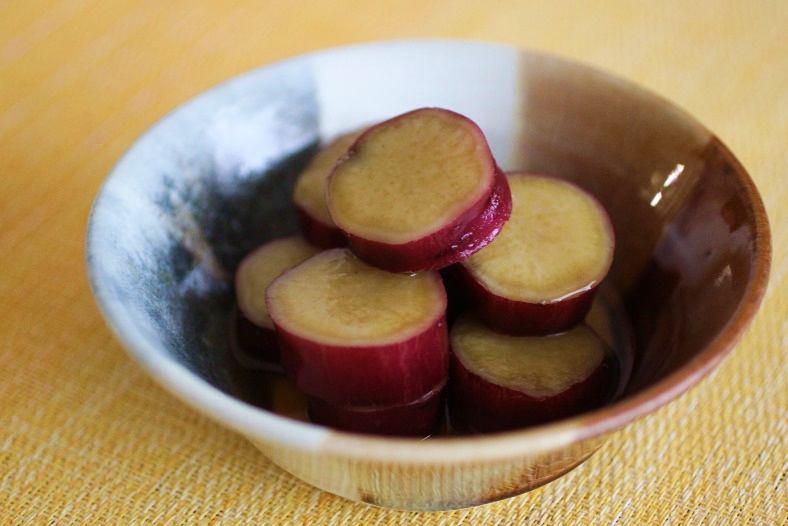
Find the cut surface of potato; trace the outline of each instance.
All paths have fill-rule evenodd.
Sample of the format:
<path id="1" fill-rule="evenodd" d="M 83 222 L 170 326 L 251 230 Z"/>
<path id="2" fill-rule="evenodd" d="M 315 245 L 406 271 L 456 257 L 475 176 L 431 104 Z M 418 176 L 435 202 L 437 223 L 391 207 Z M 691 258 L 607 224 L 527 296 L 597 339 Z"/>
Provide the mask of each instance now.
<path id="1" fill-rule="evenodd" d="M 335 226 L 327 207 L 325 189 L 327 179 L 337 161 L 349 148 L 361 133 L 361 130 L 342 135 L 329 142 L 325 147 L 318 152 L 306 168 L 298 177 L 294 188 L 293 199 L 295 204 L 306 212 L 314 219 L 326 225 Z"/>
<path id="2" fill-rule="evenodd" d="M 604 278 L 612 262 L 614 242 L 612 227 L 604 209 L 592 196 L 575 185 L 557 178 L 521 173 L 508 174 L 509 187 L 512 194 L 512 214 L 497 237 L 485 247 L 465 260 L 463 264 L 478 282 L 493 294 L 513 300 L 534 303 L 556 302 L 594 287 Z"/>
<path id="3" fill-rule="evenodd" d="M 494 332 L 476 318 L 464 316 L 455 323 L 451 333 L 451 347 L 456 356 L 468 370 L 494 384 L 523 393 L 535 399 L 549 398 L 557 395 L 589 377 L 602 363 L 605 357 L 605 347 L 599 337 L 584 324 L 564 333 L 548 336 L 509 336 Z"/>
<path id="4" fill-rule="evenodd" d="M 274 326 L 268 314 L 268 310 L 265 300 L 265 292 L 270 283 L 286 270 L 302 262 L 318 253 L 320 249 L 315 247 L 299 236 L 292 236 L 271 241 L 259 247 L 245 257 L 240 264 L 236 273 L 235 281 L 237 301 L 242 314 L 255 325 L 273 330 Z"/>
<path id="5" fill-rule="evenodd" d="M 376 345 L 394 342 L 426 330 L 445 311 L 446 297 L 438 272 L 426 272 L 411 274 L 397 274 L 388 272 L 366 264 L 346 249 L 333 249 L 325 252 L 292 269 L 272 284 L 268 291 L 269 308 L 274 308 L 277 325 L 294 334 L 324 343 L 339 345 Z"/>
<path id="6" fill-rule="evenodd" d="M 451 330 L 451 377 L 448 398 L 448 410 L 452 428 L 459 433 L 480 433 L 512 430 L 556 421 L 598 408 L 611 400 L 617 386 L 618 362 L 612 350 L 591 328 L 583 324 L 563 333 L 545 336 L 508 336 L 493 331 L 471 314 L 465 313 L 458 318 Z"/>
<path id="7" fill-rule="evenodd" d="M 335 168 L 328 182 L 328 204 L 333 220 L 342 230 L 370 240 L 393 244 L 403 244 L 434 233 L 485 199 L 492 187 L 495 164 L 483 133 L 472 121 L 456 113 L 436 108 L 427 108 L 405 114 L 373 127 L 363 134 Z"/>

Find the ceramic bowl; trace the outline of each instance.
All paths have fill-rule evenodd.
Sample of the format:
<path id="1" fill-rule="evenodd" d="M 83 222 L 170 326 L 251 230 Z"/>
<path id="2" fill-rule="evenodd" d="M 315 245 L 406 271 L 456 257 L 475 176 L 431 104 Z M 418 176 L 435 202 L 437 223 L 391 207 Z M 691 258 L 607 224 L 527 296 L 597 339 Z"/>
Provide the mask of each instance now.
<path id="1" fill-rule="evenodd" d="M 523 493 L 561 476 L 587 459 L 612 432 L 672 401 L 720 364 L 742 336 L 754 316 L 765 291 L 770 260 L 769 226 L 761 200 L 747 172 L 720 140 L 688 114 L 667 101 L 624 80 L 577 63 L 499 45 L 449 41 L 402 41 L 333 49 L 280 62 L 235 78 L 185 103 L 145 133 L 117 164 L 98 194 L 89 223 L 87 257 L 91 285 L 100 309 L 124 346 L 158 382 L 189 405 L 251 440 L 272 462 L 314 486 L 348 498 L 380 506 L 413 510 L 443 510 L 474 506 Z M 246 395 L 232 357 L 234 302 L 232 275 L 242 256 L 263 241 L 299 231 L 291 199 L 294 177 L 323 140 L 425 105 L 448 108 L 474 119 L 486 134 L 498 163 L 506 170 L 523 169 L 565 177 L 594 193 L 610 213 L 617 241 L 615 260 L 599 302 L 595 323 L 621 354 L 626 375 L 616 400 L 604 408 L 566 420 L 526 430 L 474 437 L 445 436 L 421 441 L 342 433 L 259 408 Z"/>

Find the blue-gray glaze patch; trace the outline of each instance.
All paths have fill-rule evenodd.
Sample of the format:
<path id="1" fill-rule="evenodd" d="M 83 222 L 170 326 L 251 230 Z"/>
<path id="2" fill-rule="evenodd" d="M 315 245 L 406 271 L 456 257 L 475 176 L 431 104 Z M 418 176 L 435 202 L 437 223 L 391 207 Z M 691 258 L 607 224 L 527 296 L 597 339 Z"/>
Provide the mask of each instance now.
<path id="1" fill-rule="evenodd" d="M 305 166 L 318 145 L 318 111 L 314 82 L 308 67 L 301 63 L 276 66 L 242 76 L 212 90 L 176 110 L 145 134 L 124 156 L 107 179 L 93 206 L 88 235 L 88 265 L 92 287 L 109 321 L 122 338 L 144 339 L 147 348 L 166 354 L 218 388 L 232 394 L 239 394 L 228 366 L 230 320 L 234 304 L 232 277 L 242 256 L 266 240 L 298 232 L 291 196 L 295 176 Z"/>

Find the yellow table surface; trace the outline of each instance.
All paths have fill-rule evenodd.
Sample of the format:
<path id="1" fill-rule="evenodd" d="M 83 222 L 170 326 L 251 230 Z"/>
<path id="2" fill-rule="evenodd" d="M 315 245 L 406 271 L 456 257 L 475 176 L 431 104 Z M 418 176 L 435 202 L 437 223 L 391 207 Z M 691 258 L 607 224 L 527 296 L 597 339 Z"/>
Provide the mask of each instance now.
<path id="1" fill-rule="evenodd" d="M 476 524 L 788 524 L 788 154 L 788 1 L 725 2 L 680 0 L 655 2 L 485 1 L 383 1 L 283 2 L 244 0 L 3 0 L 0 11 L 0 524 Z M 243 438 L 210 421 L 165 392 L 124 352 L 104 323 L 88 289 L 84 260 L 85 229 L 91 203 L 105 175 L 137 136 L 180 102 L 231 76 L 285 57 L 343 44 L 408 37 L 447 37 L 502 42 L 579 59 L 629 78 L 677 102 L 719 135 L 749 170 L 763 196 L 773 229 L 774 255 L 770 285 L 763 307 L 745 338 L 715 373 L 670 405 L 612 435 L 599 452 L 571 474 L 529 494 L 469 510 L 423 514 L 384 510 L 351 502 L 310 487 L 274 466 Z"/>

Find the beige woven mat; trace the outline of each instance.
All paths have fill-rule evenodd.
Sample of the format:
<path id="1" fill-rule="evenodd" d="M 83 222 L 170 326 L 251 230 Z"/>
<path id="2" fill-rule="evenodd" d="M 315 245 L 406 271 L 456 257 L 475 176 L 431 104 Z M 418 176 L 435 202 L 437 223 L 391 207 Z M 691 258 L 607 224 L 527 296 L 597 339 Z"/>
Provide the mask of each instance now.
<path id="1" fill-rule="evenodd" d="M 0 524 L 572 524 L 788 524 L 788 214 L 788 4 L 784 1 L 726 2 L 675 0 L 661 2 L 439 1 L 328 2 L 101 0 L 9 0 L 0 6 Z M 227 77 L 262 64 L 310 50 L 361 41 L 419 36 L 471 38 L 504 42 L 578 58 L 637 81 L 686 107 L 726 142 L 748 168 L 763 194 L 773 227 L 774 259 L 770 288 L 762 310 L 746 337 L 717 372 L 676 402 L 615 434 L 591 460 L 564 478 L 528 495 L 474 509 L 449 513 L 419 514 L 382 510 L 353 503 L 313 489 L 274 467 L 244 440 L 195 413 L 154 384 L 110 336 L 89 294 L 83 260 L 84 233 L 90 204 L 105 174 L 137 135 L 180 102 Z"/>

